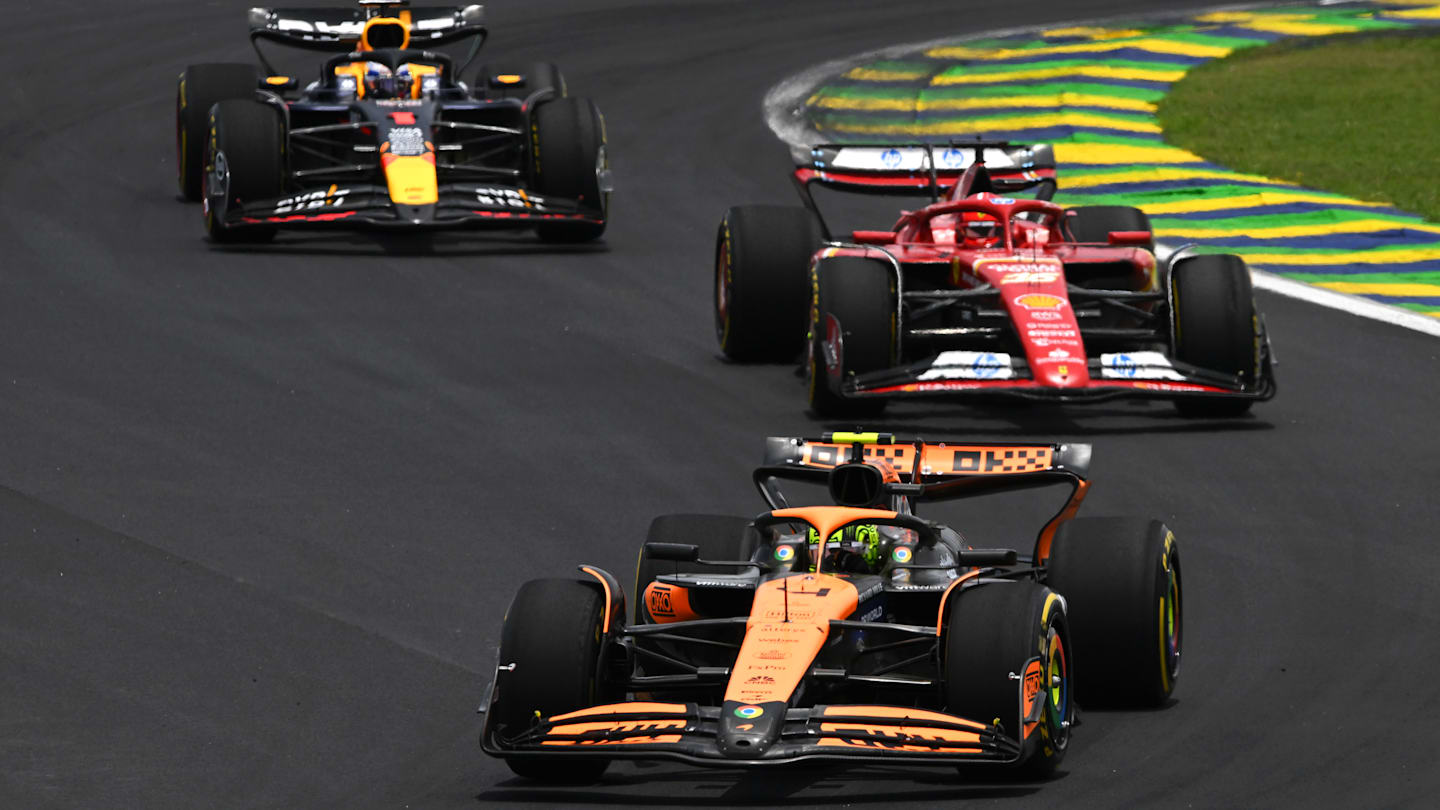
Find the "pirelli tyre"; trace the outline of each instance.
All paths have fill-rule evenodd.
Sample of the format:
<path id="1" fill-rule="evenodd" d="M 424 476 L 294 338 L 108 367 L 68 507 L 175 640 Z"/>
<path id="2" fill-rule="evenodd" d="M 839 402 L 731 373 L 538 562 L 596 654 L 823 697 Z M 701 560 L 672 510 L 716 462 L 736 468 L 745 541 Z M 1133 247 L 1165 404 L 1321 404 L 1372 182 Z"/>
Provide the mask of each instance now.
<path id="1" fill-rule="evenodd" d="M 967 719 L 1000 725 L 1006 734 L 1021 743 L 1020 771 L 1025 776 L 1042 777 L 1053 773 L 1066 754 L 1076 713 L 1072 692 L 1071 646 L 1065 603 L 1052 590 L 1031 580 L 990 582 L 952 592 L 946 603 L 942 643 L 944 689 L 947 711 Z"/>
<path id="2" fill-rule="evenodd" d="M 602 678 L 600 663 L 605 602 L 599 588 L 571 579 L 540 579 L 524 583 L 508 608 L 503 626 L 500 653 L 500 665 L 510 667 L 497 686 L 494 708 L 499 736 L 510 737 L 529 728 L 535 720 L 603 703 L 612 697 Z M 542 781 L 576 783 L 592 782 L 600 777 L 610 762 L 605 758 L 550 756 L 530 757 L 522 756 L 506 757 L 506 763 L 516 775 Z"/>
<path id="3" fill-rule="evenodd" d="M 188 66 L 179 76 L 177 83 L 176 110 L 176 153 L 177 179 L 180 192 L 186 200 L 197 202 L 202 199 L 206 144 L 209 136 L 209 113 L 212 106 L 220 101 L 252 98 L 262 79 L 260 70 L 253 65 L 240 63 L 214 63 Z"/>
<path id="4" fill-rule="evenodd" d="M 1125 206 L 1078 206 L 1067 210 L 1065 221 L 1075 242 L 1108 244 L 1110 232 L 1123 231 L 1132 232 L 1141 231 L 1152 234 L 1152 241 L 1148 247 L 1153 251 L 1153 229 L 1147 215 L 1141 209 Z"/>
<path id="5" fill-rule="evenodd" d="M 1204 255 L 1181 259 L 1171 270 L 1171 297 L 1175 357 L 1186 363 L 1236 377 L 1247 387 L 1254 386 L 1260 373 L 1260 327 L 1254 304 L 1252 283 L 1249 271 L 1243 260 L 1233 255 Z M 1195 417 L 1236 417 L 1248 412 L 1253 402 L 1248 399 L 1198 396 L 1177 398 L 1175 404 L 1181 415 Z"/>
<path id="6" fill-rule="evenodd" d="M 735 362 L 794 362 L 805 346 L 810 260 L 823 241 L 819 225 L 812 213 L 799 206 L 749 205 L 729 208 L 718 229 L 715 249 L 714 304 L 716 334 L 723 355 Z"/>
<path id="7" fill-rule="evenodd" d="M 818 416 L 825 418 L 860 419 L 876 417 L 884 411 L 886 401 L 876 398 L 846 398 L 838 390 L 847 381 L 858 375 L 895 366 L 898 362 L 898 317 L 896 279 L 893 268 L 879 260 L 849 256 L 839 256 L 817 260 L 811 271 L 812 301 L 806 369 L 810 409 Z"/>
<path id="8" fill-rule="evenodd" d="M 566 85 L 560 70 L 554 63 L 546 62 L 526 63 L 498 63 L 481 65 L 475 76 L 475 92 L 487 100 L 510 98 L 525 101 L 532 98 L 562 98 L 567 95 Z M 541 96 L 535 96 L 543 91 L 554 91 Z"/>
<path id="9" fill-rule="evenodd" d="M 1063 524 L 1054 537 L 1047 566 L 1047 584 L 1066 599 L 1074 649 L 1077 699 L 1087 707 L 1154 707 L 1163 705 L 1172 694 L 1179 672 L 1183 638 L 1182 582 L 1179 549 L 1173 533 L 1159 520 L 1099 517 L 1074 519 Z"/>
<path id="10" fill-rule="evenodd" d="M 698 546 L 700 559 L 717 560 L 749 560 L 754 552 L 756 544 L 756 534 L 748 528 L 749 518 L 704 514 L 672 514 L 659 516 L 652 521 L 647 537 L 647 542 L 692 544 Z M 647 624 L 656 622 L 646 599 L 646 590 L 659 574 L 692 573 L 738 573 L 741 569 L 650 559 L 642 545 L 637 559 L 634 598 L 636 624 Z"/>
<path id="11" fill-rule="evenodd" d="M 234 207 L 246 202 L 276 198 L 284 192 L 286 169 L 284 122 L 280 112 L 270 105 L 249 99 L 222 101 L 211 108 L 206 157 L 204 192 L 204 214 L 207 233 L 215 242 L 261 241 L 273 238 L 276 229 L 267 227 L 232 228 L 226 225 L 226 217 Z"/>
<path id="12" fill-rule="evenodd" d="M 610 195 L 609 167 L 603 118 L 593 102 L 585 98 L 567 97 L 538 103 L 531 118 L 534 185 L 541 194 L 575 200 L 598 215 L 599 222 L 543 222 L 537 226 L 537 234 L 543 241 L 565 243 L 591 242 L 604 234 Z"/>

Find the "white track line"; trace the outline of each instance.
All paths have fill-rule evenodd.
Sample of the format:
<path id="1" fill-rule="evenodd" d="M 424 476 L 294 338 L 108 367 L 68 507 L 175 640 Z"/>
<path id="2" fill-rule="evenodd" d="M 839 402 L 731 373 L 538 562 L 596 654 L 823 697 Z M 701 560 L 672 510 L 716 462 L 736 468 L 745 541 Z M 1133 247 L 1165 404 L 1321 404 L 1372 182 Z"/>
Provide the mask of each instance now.
<path id="1" fill-rule="evenodd" d="M 1252 269 L 1252 280 L 1255 288 L 1315 304 L 1436 336 L 1440 336 L 1440 319 L 1359 296 L 1340 292 L 1285 278 L 1268 272 Z"/>
<path id="2" fill-rule="evenodd" d="M 779 82 L 766 93 L 762 103 L 767 125 L 784 142 L 793 148 L 808 148 L 812 142 L 811 130 L 805 125 L 804 102 L 823 81 L 859 65 L 880 59 L 897 57 L 943 44 L 1037 32 L 1045 29 L 1090 25 L 1105 25 L 1106 21 L 1077 21 L 993 30 L 959 37 L 949 37 L 886 47 L 811 67 Z M 1268 272 L 1252 270 L 1253 283 L 1256 288 L 1326 307 L 1440 337 L 1440 318 L 1435 318 L 1359 296 L 1339 292 L 1288 279 Z M 1266 3 L 1220 6 L 1178 14 L 1171 12 L 1162 16 L 1167 19 L 1191 16 L 1217 11 L 1261 8 L 1287 4 Z M 1109 18 L 1113 20 L 1141 21 L 1145 16 Z M 1321 1 L 1318 5 L 1332 5 Z"/>

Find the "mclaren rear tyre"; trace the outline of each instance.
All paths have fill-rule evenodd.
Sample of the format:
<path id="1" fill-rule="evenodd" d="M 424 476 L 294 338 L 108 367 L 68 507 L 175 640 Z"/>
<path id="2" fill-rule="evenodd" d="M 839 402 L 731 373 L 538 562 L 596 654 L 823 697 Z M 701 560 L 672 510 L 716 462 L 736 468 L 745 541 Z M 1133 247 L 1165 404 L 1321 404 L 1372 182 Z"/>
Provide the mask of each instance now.
<path id="1" fill-rule="evenodd" d="M 251 99 L 260 85 L 261 73 L 256 66 L 240 63 L 214 63 L 188 66 L 179 76 L 177 87 L 176 114 L 177 176 L 180 191 L 186 200 L 196 202 L 202 200 L 206 145 L 209 138 L 209 113 L 212 106 L 219 102 L 234 99 Z"/>
<path id="2" fill-rule="evenodd" d="M 602 703 L 609 698 L 599 670 L 605 602 L 598 589 L 582 582 L 568 579 L 531 580 L 522 585 L 507 611 L 502 632 L 500 663 L 513 666 L 500 685 L 494 709 L 502 737 L 527 729 L 536 720 Z M 610 762 L 606 758 L 572 757 L 559 756 L 507 757 L 506 764 L 519 776 L 546 782 L 583 783 L 597 781 Z"/>
<path id="3" fill-rule="evenodd" d="M 846 398 L 832 388 L 858 375 L 892 367 L 898 363 L 897 348 L 898 317 L 896 280 L 894 270 L 882 262 L 865 258 L 843 256 L 824 259 L 815 264 L 811 272 L 812 293 L 814 300 L 809 327 L 809 346 L 806 368 L 810 409 L 819 417 L 837 419 L 861 419 L 878 417 L 884 410 L 886 401 L 876 398 Z"/>
<path id="4" fill-rule="evenodd" d="M 1148 247 L 1153 251 L 1153 229 L 1147 215 L 1138 208 L 1123 206 L 1079 206 L 1067 210 L 1065 220 L 1075 242 L 1108 244 L 1109 233 L 1119 231 L 1135 232 L 1140 231 L 1152 234 L 1152 241 Z"/>
<path id="5" fill-rule="evenodd" d="M 1236 377 L 1246 386 L 1254 385 L 1259 375 L 1260 355 L 1260 330 L 1254 304 L 1250 273 L 1242 259 L 1232 255 L 1204 255 L 1179 260 L 1171 272 L 1171 302 L 1174 320 L 1174 354 L 1183 362 Z M 1250 409 L 1253 400 L 1200 396 L 1175 399 L 1177 410 L 1185 417 L 1233 417 L 1242 415 Z"/>
<path id="6" fill-rule="evenodd" d="M 520 64 L 497 63 L 481 65 L 475 76 L 475 91 L 487 100 L 510 98 L 525 101 L 543 90 L 554 90 L 553 94 L 548 94 L 541 98 L 562 98 L 566 96 L 566 85 L 560 70 L 554 63 L 543 62 Z"/>
<path id="7" fill-rule="evenodd" d="M 810 289 L 809 270 L 811 258 L 822 242 L 822 232 L 814 216 L 802 206 L 750 205 L 729 208 L 719 226 L 715 252 L 714 307 L 717 338 L 724 356 L 735 362 L 793 362 L 803 348 Z"/>
<path id="8" fill-rule="evenodd" d="M 1072 663 L 1065 605 L 1052 590 L 1031 581 L 1000 581 L 954 591 L 947 604 L 942 649 L 947 711 L 959 717 L 1001 725 L 1007 735 L 1023 744 L 1018 773 L 1030 778 L 1052 775 L 1067 751 L 1076 710 L 1072 697 Z"/>
<path id="9" fill-rule="evenodd" d="M 657 516 L 652 522 L 647 537 L 647 542 L 691 544 L 698 546 L 700 559 L 715 560 L 749 560 L 755 551 L 756 535 L 748 529 L 749 519 L 742 517 L 701 514 L 673 514 Z M 745 569 L 721 567 L 650 559 L 642 545 L 637 560 L 634 599 L 636 624 L 656 623 L 645 600 L 646 587 L 660 574 L 697 573 L 731 574 L 739 573 Z"/>
<path id="10" fill-rule="evenodd" d="M 1048 566 L 1048 585 L 1066 599 L 1074 646 L 1077 677 L 1076 696 L 1086 707 L 1159 707 L 1168 700 L 1178 678 L 1183 635 L 1183 622 L 1180 557 L 1173 533 L 1161 521 L 1132 518 L 1076 518 L 1062 525 L 1053 541 Z"/>
<path id="11" fill-rule="evenodd" d="M 534 158 L 534 184 L 542 194 L 578 201 L 581 205 L 599 212 L 600 222 L 543 222 L 536 227 L 540 240 L 557 243 L 576 243 L 592 241 L 603 236 L 609 205 L 609 168 L 603 119 L 594 103 L 587 99 L 567 97 L 542 102 L 536 106 L 532 119 L 532 151 Z"/>
<path id="12" fill-rule="evenodd" d="M 214 242 L 224 243 L 269 241 L 275 234 L 274 227 L 227 228 L 226 217 L 234 207 L 246 202 L 274 198 L 283 194 L 286 171 L 284 122 L 279 111 L 269 105 L 253 100 L 228 100 L 215 104 L 210 113 L 210 137 L 207 143 L 204 190 L 204 213 L 207 233 Z"/>

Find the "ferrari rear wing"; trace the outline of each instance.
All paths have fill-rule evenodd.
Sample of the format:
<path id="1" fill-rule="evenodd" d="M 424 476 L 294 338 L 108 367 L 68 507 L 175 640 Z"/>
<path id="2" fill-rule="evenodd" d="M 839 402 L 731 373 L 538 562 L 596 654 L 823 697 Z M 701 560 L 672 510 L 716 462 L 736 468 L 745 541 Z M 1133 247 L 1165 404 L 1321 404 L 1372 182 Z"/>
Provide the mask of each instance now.
<path id="1" fill-rule="evenodd" d="M 923 142 L 891 143 L 822 144 L 797 148 L 791 153 L 796 166 L 791 177 L 807 208 L 815 215 L 829 239 L 831 234 L 809 188 L 814 184 L 847 192 L 892 196 L 926 196 L 935 203 L 970 174 L 977 187 L 967 191 L 1019 192 L 1038 187 L 1037 198 L 1048 199 L 1056 191 L 1053 147 L 1047 144 L 1021 145 L 1005 141 L 977 139 L 936 144 Z M 977 162 L 983 165 L 983 172 L 969 171 Z M 978 173 L 985 178 L 983 182 L 973 176 Z"/>

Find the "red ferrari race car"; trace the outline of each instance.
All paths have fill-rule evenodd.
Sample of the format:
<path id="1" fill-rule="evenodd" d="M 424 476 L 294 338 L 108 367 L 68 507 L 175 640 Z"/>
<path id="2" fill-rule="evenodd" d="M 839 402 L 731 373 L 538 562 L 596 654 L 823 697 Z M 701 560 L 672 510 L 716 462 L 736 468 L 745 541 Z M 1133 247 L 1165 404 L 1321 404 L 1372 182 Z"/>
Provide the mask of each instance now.
<path id="1" fill-rule="evenodd" d="M 803 352 L 812 411 L 826 417 L 875 416 L 891 398 L 988 394 L 1067 402 L 1138 396 L 1172 399 L 1184 416 L 1236 416 L 1275 394 L 1272 353 L 1262 317 L 1256 312 L 1248 267 L 1235 255 L 1193 255 L 1184 248 L 1157 251 L 1147 216 L 1138 209 L 1115 206 L 1062 207 L 1049 201 L 1057 188 L 1051 147 L 980 141 L 963 145 L 819 146 L 804 152 L 793 175 L 804 207 L 749 206 L 730 208 L 720 226 L 716 247 L 715 300 L 717 335 L 725 356 L 737 361 L 788 361 Z M 873 194 L 929 194 L 930 204 L 904 213 L 891 228 L 832 235 L 810 191 L 813 185 Z M 1010 196 L 1033 189 L 1033 199 Z"/>
<path id="2" fill-rule="evenodd" d="M 280 229 L 321 228 L 428 230 L 447 228 L 534 229 L 543 241 L 582 242 L 599 238 L 605 230 L 611 184 L 603 121 L 593 101 L 568 95 L 559 70 L 551 63 L 494 63 L 482 65 L 467 84 L 463 77 L 488 35 L 481 6 L 446 7 L 410 6 L 408 0 L 361 0 L 357 8 L 251 8 L 250 37 L 263 66 L 225 63 L 191 65 L 181 74 L 177 90 L 176 125 L 178 181 L 184 197 L 203 202 L 206 231 L 214 242 L 267 241 Z M 309 79 L 279 74 L 259 46 L 263 43 L 331 54 Z M 469 55 L 459 65 L 438 47 L 470 41 Z"/>
<path id="3" fill-rule="evenodd" d="M 1052 772 L 1068 751 L 1080 701 L 1087 706 L 1161 706 L 1170 698 L 1179 670 L 1182 636 L 1180 557 L 1174 534 L 1158 520 L 1074 517 L 1087 491 L 1088 444 L 989 444 L 901 441 L 884 434 L 834 434 L 815 439 L 771 438 L 754 480 L 770 509 L 755 518 L 670 514 L 654 520 L 636 566 L 634 621 L 627 623 L 626 594 L 615 575 L 586 564 L 575 578 L 533 580 L 522 585 L 506 613 L 495 677 L 484 700 L 481 747 L 522 776 L 545 781 L 590 781 L 617 758 L 668 759 L 715 767 L 762 767 L 807 760 L 1002 767 L 1037 777 Z M 1059 484 L 1069 497 L 1034 537 L 1009 548 L 974 548 L 958 529 L 916 516 L 916 505 L 1050 485 Z M 826 485 L 832 505 L 791 507 L 781 481 Z"/>

